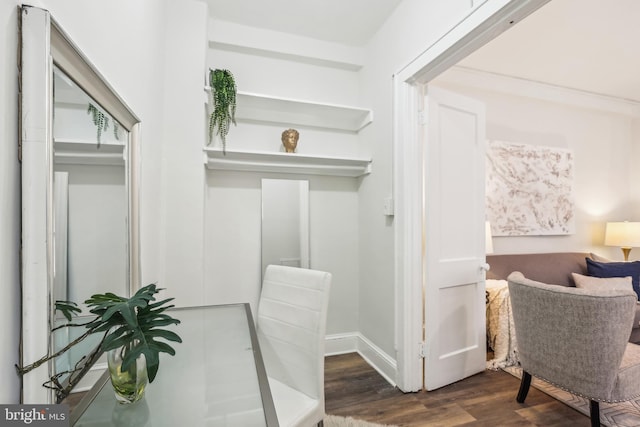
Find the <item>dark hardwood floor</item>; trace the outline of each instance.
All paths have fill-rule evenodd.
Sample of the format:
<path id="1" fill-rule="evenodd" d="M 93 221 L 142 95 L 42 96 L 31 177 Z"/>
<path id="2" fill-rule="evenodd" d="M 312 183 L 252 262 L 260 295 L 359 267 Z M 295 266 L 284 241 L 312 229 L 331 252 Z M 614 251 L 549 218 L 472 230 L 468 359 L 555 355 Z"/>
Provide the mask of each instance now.
<path id="1" fill-rule="evenodd" d="M 504 371 L 487 371 L 434 391 L 405 394 L 387 382 L 356 353 L 345 354 L 325 358 L 325 407 L 328 414 L 348 416 L 377 423 L 404 426 L 484 426 L 489 427 L 516 426 L 529 427 L 533 426 L 584 427 L 590 426 L 589 418 L 532 387 L 524 404 L 519 404 L 515 400 L 520 381 Z"/>

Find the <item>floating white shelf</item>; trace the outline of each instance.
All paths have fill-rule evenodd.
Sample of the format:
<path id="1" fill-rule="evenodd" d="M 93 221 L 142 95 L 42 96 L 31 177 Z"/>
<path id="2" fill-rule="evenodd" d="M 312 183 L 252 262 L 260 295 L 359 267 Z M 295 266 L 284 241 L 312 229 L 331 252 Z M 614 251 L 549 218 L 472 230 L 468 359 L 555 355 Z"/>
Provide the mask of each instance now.
<path id="1" fill-rule="evenodd" d="M 92 142 L 80 140 L 60 139 L 54 139 L 54 161 L 59 164 L 101 165 L 114 165 L 121 166 L 125 164 L 124 153 L 124 144 L 102 143 L 98 149 L 97 142 Z"/>
<path id="2" fill-rule="evenodd" d="M 373 121 L 373 114 L 371 110 L 363 108 L 295 99 L 238 91 L 237 96 L 237 107 L 235 116 L 236 120 L 278 123 L 294 126 L 299 125 L 352 132 L 356 133 Z M 210 92 L 210 87 L 205 87 L 205 91 Z"/>
<path id="3" fill-rule="evenodd" d="M 330 157 L 278 152 L 251 152 L 226 150 L 226 156 L 221 149 L 213 148 L 204 148 L 206 156 L 205 162 L 208 169 L 217 170 L 225 170 L 303 174 L 351 177 L 357 177 L 371 173 L 371 159 L 365 159 L 338 157 Z"/>

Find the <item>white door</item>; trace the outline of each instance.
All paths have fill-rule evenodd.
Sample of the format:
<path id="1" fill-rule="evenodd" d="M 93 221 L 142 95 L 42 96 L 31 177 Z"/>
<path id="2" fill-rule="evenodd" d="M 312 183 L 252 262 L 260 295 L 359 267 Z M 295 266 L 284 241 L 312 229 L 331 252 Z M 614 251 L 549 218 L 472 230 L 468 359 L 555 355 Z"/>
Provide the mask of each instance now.
<path id="1" fill-rule="evenodd" d="M 427 122 L 423 126 L 424 144 L 424 302 L 425 339 L 424 382 L 426 390 L 433 390 L 484 370 L 486 357 L 484 264 L 485 184 L 484 164 L 485 154 L 485 115 L 483 103 L 429 85 L 425 100 Z"/>

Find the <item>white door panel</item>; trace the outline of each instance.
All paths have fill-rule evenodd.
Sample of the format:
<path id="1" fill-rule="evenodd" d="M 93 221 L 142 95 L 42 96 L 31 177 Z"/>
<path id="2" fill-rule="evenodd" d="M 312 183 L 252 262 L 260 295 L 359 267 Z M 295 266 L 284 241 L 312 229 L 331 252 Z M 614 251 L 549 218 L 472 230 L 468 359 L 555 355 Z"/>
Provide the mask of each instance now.
<path id="1" fill-rule="evenodd" d="M 486 350 L 485 345 L 484 272 L 481 267 L 485 264 L 484 243 L 484 171 L 485 127 L 484 106 L 477 101 L 430 86 L 425 100 L 428 120 L 424 129 L 425 157 L 424 161 L 425 265 L 424 277 L 425 315 L 425 387 L 430 391 L 481 371 L 485 368 Z"/>

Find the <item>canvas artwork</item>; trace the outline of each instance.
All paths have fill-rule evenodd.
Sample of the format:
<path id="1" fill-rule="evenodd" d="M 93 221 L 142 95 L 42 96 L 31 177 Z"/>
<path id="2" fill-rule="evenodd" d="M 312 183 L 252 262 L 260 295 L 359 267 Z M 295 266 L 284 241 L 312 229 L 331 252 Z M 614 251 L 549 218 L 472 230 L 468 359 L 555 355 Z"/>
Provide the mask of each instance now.
<path id="1" fill-rule="evenodd" d="M 573 151 L 564 149 L 498 141 L 489 141 L 487 148 L 486 187 L 486 199 L 487 219 L 491 224 L 493 236 L 560 235 L 573 234 L 575 230 L 573 194 Z"/>

